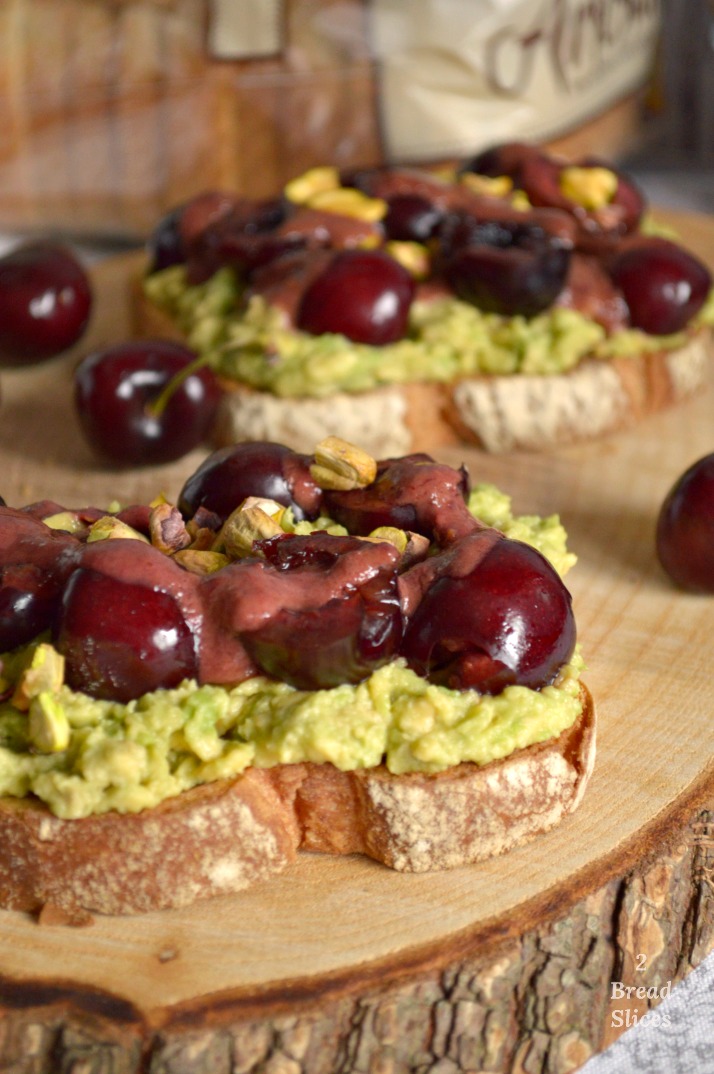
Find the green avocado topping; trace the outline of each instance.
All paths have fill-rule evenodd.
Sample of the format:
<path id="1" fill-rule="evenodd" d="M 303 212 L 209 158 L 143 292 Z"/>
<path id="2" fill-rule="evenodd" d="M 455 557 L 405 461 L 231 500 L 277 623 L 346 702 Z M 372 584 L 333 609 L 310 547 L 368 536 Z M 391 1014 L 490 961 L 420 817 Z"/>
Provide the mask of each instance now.
<path id="1" fill-rule="evenodd" d="M 24 648 L 2 656 L 2 691 L 7 700 L 0 703 L 0 796 L 36 796 L 58 817 L 71 819 L 109 811 L 138 812 L 200 784 L 237 776 L 249 766 L 265 767 L 305 761 L 328 762 L 345 771 L 384 764 L 392 773 L 437 772 L 465 761 L 482 765 L 532 744 L 557 736 L 574 722 L 580 712 L 579 677 L 583 662 L 578 650 L 555 683 L 540 690 L 512 685 L 496 696 L 484 696 L 473 690 L 456 691 L 427 682 L 398 660 L 379 669 L 362 683 L 306 692 L 263 677 L 251 678 L 232 688 L 186 682 L 171 690 L 158 690 L 126 704 L 95 699 L 72 691 L 62 681 L 61 658 L 43 637 Z M 548 557 L 562 575 L 576 562 L 558 517 L 512 516 L 510 498 L 490 484 L 479 484 L 470 495 L 469 507 L 481 520 L 502 530 L 507 536 L 527 541 Z M 332 532 L 345 532 L 327 519 L 294 525 L 286 511 L 285 529 L 302 532 L 327 526 Z"/>

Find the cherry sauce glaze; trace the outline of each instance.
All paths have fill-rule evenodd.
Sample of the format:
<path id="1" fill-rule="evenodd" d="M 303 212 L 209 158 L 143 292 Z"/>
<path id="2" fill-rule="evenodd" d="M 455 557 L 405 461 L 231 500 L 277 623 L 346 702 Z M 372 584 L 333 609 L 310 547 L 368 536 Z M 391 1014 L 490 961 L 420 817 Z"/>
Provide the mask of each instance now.
<path id="1" fill-rule="evenodd" d="M 366 169 L 339 176 L 340 191 L 382 200 L 386 210 L 377 220 L 341 211 L 338 202 L 327 210 L 286 196 L 259 202 L 222 192 L 205 192 L 166 215 L 149 240 L 150 272 L 183 263 L 189 283 L 201 283 L 227 265 L 239 275 L 245 301 L 258 294 L 282 311 L 289 324 L 309 334 L 340 333 L 357 342 L 380 346 L 405 338 L 409 331 L 409 311 L 414 301 L 451 295 L 491 313 L 529 317 L 556 306 L 575 308 L 610 332 L 631 326 L 656 335 L 681 331 L 701 308 L 712 282 L 706 267 L 674 241 L 651 237 L 640 228 L 646 208 L 643 194 L 625 173 L 593 157 L 570 163 L 535 146 L 511 143 L 495 146 L 464 163 L 453 181 L 424 170 L 392 167 Z M 410 272 L 395 257 L 394 244 L 420 244 L 427 253 L 418 271 Z M 612 188 L 591 203 L 588 193 L 604 174 Z M 574 171 L 584 193 L 580 198 L 563 181 Z M 478 186 L 494 179 L 505 180 L 511 189 Z"/>
<path id="2" fill-rule="evenodd" d="M 175 508 L 164 506 L 164 534 L 174 550 L 216 535 L 225 517 L 249 495 L 280 498 L 298 516 L 312 518 L 323 513 L 347 527 L 348 537 L 321 530 L 305 535 L 281 533 L 254 541 L 251 552 L 211 573 L 193 573 L 154 542 L 129 539 L 86 540 L 85 526 L 104 514 L 94 508 L 72 511 L 73 531 L 52 528 L 42 520 L 65 509 L 47 500 L 20 509 L 0 506 L 0 648 L 8 652 L 46 631 L 65 658 L 67 684 L 94 697 L 123 701 L 192 677 L 201 683 L 234 684 L 262 673 L 307 690 L 359 682 L 394 657 L 402 657 L 419 674 L 438 684 L 496 694 L 512 682 L 536 688 L 552 682 L 574 651 L 576 632 L 570 595 L 555 570 L 539 552 L 480 523 L 467 510 L 468 475 L 421 454 L 382 461 L 371 484 L 352 491 L 326 491 L 316 485 L 309 468 L 313 458 L 271 443 L 248 443 L 215 453 L 184 485 Z M 400 527 L 421 536 L 418 553 L 407 558 L 389 541 L 360 539 L 378 526 Z M 152 511 L 139 504 L 120 512 L 118 518 L 145 534 L 152 533 Z"/>

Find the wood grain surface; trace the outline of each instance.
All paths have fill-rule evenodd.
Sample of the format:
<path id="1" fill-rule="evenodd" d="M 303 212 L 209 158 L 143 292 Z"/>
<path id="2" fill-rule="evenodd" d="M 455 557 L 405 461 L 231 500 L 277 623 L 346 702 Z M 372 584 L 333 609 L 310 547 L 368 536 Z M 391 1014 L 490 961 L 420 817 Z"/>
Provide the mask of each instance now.
<path id="1" fill-rule="evenodd" d="M 714 686 L 711 671 L 714 600 L 675 591 L 655 561 L 654 532 L 657 510 L 671 483 L 687 465 L 714 448 L 714 388 L 620 436 L 547 454 L 490 457 L 469 449 L 444 452 L 445 461 L 468 464 L 473 480 L 492 480 L 511 493 L 515 513 L 561 514 L 579 561 L 569 577 L 587 671 L 600 722 L 597 767 L 582 807 L 553 832 L 498 860 L 446 873 L 405 877 L 361 858 L 334 859 L 305 854 L 288 872 L 247 892 L 179 911 L 122 920 L 96 917 L 87 928 L 45 925 L 19 913 L 0 914 L 0 1069 L 23 1074 L 53 1069 L 48 1055 L 86 1059 L 88 1071 L 227 1071 L 288 1074 L 491 1071 L 571 1071 L 616 1035 L 608 1014 L 610 982 L 628 980 L 657 987 L 680 978 L 714 946 L 710 823 L 714 818 Z M 0 493 L 13 505 L 47 496 L 72 505 L 175 495 L 202 453 L 159 469 L 112 473 L 97 467 L 83 443 L 71 409 L 72 355 L 34 370 L 3 373 L 0 415 Z M 123 258 L 101 265 L 96 276 L 97 304 L 86 348 L 129 332 L 125 281 L 137 260 Z M 714 263 L 714 221 L 680 216 L 673 219 L 688 244 Z"/>

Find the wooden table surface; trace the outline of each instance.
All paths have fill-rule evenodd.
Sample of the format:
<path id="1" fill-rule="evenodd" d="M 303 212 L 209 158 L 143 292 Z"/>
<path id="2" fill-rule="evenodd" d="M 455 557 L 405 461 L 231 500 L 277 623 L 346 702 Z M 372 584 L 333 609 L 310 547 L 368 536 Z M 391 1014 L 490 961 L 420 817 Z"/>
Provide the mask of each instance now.
<path id="1" fill-rule="evenodd" d="M 87 928 L 43 927 L 23 914 L 0 912 L 0 1001 L 14 1034 L 4 1042 L 8 1056 L 30 1025 L 44 1042 L 63 1025 L 82 1033 L 103 1053 L 117 1045 L 117 1026 L 131 1043 L 120 1048 L 128 1072 L 139 1054 L 153 1054 L 156 1071 L 224 1070 L 204 1059 L 220 1035 L 247 1065 L 247 1034 L 264 1033 L 255 1064 L 279 1054 L 295 1064 L 274 1071 L 402 1071 L 399 1036 L 360 1029 L 363 1058 L 348 1058 L 345 1040 L 355 1040 L 355 1010 L 372 1011 L 449 1007 L 444 974 L 469 973 L 483 985 L 469 996 L 502 1028 L 490 1041 L 483 1025 L 472 1033 L 482 1043 L 479 1068 L 454 1055 L 456 1035 L 439 1050 L 431 1035 L 428 1055 L 458 1064 L 443 1071 L 509 1069 L 528 1071 L 548 1039 L 546 1071 L 572 1070 L 616 1035 L 606 1017 L 608 983 L 630 977 L 636 984 L 678 979 L 714 945 L 708 882 L 707 803 L 714 798 L 713 599 L 679 592 L 665 578 L 654 557 L 656 512 L 671 483 L 688 464 L 714 449 L 714 388 L 618 437 L 545 454 L 492 457 L 470 449 L 445 452 L 446 462 L 467 463 L 473 479 L 494 481 L 512 494 L 515 513 L 560 514 L 580 561 L 568 577 L 599 720 L 598 764 L 580 811 L 551 833 L 500 859 L 447 873 L 405 877 L 361 858 L 334 859 L 306 854 L 287 872 L 244 893 L 187 909 L 123 920 L 97 917 Z M 202 456 L 201 451 L 161 469 L 112 473 L 97 467 L 83 443 L 71 410 L 72 355 L 34 370 L 3 373 L 0 412 L 0 491 L 11 505 L 49 496 L 73 505 L 147 499 L 162 491 L 172 498 Z M 586 907 L 591 945 L 605 944 L 587 1002 L 578 1002 L 558 1025 L 548 1007 L 527 1017 L 516 1010 L 528 990 L 541 997 L 543 977 L 530 984 L 535 946 L 546 952 Z M 133 259 L 120 258 L 98 268 L 96 312 L 84 349 L 129 332 L 125 279 Z M 714 221 L 679 216 L 676 221 L 689 245 L 714 262 Z M 571 948 L 558 965 L 585 980 L 591 960 Z M 302 1045 L 275 1043 L 275 1025 L 300 1029 Z M 698 905 L 677 907 L 678 892 L 697 893 Z M 503 1001 L 497 998 L 496 980 L 511 981 Z M 549 1003 L 568 991 L 549 982 Z M 169 1044 L 184 1065 L 169 1065 Z M 637 957 L 644 956 L 646 975 L 637 976 Z"/>

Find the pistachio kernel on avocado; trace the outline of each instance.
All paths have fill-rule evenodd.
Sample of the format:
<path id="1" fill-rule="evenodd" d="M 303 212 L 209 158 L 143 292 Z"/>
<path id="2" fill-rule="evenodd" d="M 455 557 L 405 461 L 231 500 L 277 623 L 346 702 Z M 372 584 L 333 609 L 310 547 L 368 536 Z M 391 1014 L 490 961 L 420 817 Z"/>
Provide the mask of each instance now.
<path id="1" fill-rule="evenodd" d="M 55 695 L 49 691 L 43 691 L 31 700 L 28 716 L 28 737 L 35 750 L 45 754 L 61 752 L 67 749 L 70 741 L 71 729 L 64 707 Z"/>
<path id="2" fill-rule="evenodd" d="M 42 693 L 57 693 L 64 683 L 65 663 L 64 657 L 51 645 L 43 642 L 28 650 L 28 661 L 24 666 L 15 684 L 15 689 L 10 702 L 15 708 L 25 711 L 29 709 L 33 698 Z"/>

